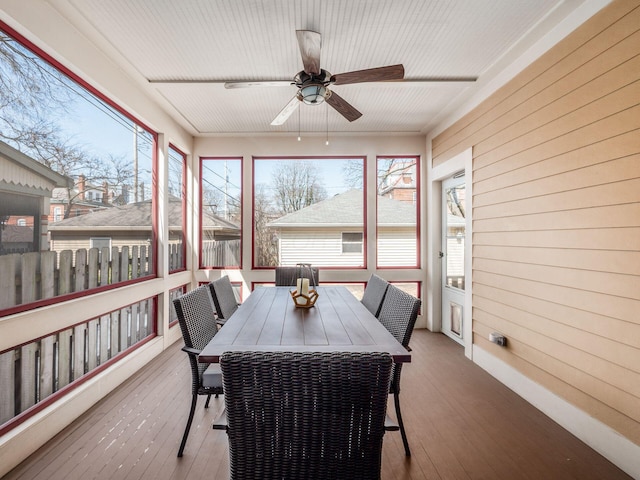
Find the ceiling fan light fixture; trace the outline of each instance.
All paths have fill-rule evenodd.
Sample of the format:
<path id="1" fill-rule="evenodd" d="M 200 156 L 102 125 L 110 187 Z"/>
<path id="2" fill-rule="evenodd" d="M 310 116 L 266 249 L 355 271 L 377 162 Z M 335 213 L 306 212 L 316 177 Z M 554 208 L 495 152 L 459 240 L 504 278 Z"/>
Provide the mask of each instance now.
<path id="1" fill-rule="evenodd" d="M 318 105 L 322 103 L 329 97 L 331 93 L 324 85 L 320 84 L 309 84 L 300 88 L 298 95 L 299 100 L 308 105 Z"/>

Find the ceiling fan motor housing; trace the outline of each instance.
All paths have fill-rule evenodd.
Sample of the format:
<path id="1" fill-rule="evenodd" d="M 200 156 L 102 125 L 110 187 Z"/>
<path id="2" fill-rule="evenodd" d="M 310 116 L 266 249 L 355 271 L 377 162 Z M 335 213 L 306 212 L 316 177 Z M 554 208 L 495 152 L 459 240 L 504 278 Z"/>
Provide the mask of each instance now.
<path id="1" fill-rule="evenodd" d="M 331 92 L 327 87 L 331 82 L 331 74 L 322 68 L 319 74 L 310 74 L 304 71 L 299 72 L 294 78 L 294 83 L 299 89 L 297 96 L 298 100 L 309 105 L 317 105 L 323 102 L 330 97 Z"/>

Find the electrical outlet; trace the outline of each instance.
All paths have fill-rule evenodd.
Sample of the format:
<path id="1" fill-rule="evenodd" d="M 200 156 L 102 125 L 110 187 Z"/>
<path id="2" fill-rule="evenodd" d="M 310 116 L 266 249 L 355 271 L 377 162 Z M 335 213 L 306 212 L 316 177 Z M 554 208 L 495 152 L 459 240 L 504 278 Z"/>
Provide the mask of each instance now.
<path id="1" fill-rule="evenodd" d="M 506 347 L 507 343 L 507 338 L 501 334 L 496 332 L 494 332 L 490 334 L 489 339 L 491 342 L 503 347 Z"/>

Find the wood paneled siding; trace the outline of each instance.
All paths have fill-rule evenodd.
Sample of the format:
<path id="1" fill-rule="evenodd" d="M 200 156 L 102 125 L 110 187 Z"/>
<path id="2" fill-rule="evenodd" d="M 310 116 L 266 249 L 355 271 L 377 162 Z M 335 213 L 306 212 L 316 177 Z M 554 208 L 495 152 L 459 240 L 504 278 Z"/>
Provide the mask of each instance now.
<path id="1" fill-rule="evenodd" d="M 472 146 L 473 154 L 473 342 L 541 385 L 611 427 L 635 443 L 640 445 L 640 5 L 639 1 L 614 1 L 541 57 L 500 90 L 433 140 L 434 167 Z M 509 348 L 501 349 L 487 341 L 491 331 L 501 331 L 509 339 Z"/>
<path id="2" fill-rule="evenodd" d="M 316 266 L 357 267 L 364 265 L 364 253 L 342 253 L 342 233 L 351 233 L 362 232 L 361 227 L 345 227 L 334 229 L 281 229 L 280 234 L 280 265 L 295 265 L 300 262 L 312 264 Z"/>
<path id="3" fill-rule="evenodd" d="M 416 226 L 406 228 L 400 227 L 379 228 L 377 238 L 377 261 L 379 267 L 414 267 L 418 264 L 417 253 L 417 249 Z"/>

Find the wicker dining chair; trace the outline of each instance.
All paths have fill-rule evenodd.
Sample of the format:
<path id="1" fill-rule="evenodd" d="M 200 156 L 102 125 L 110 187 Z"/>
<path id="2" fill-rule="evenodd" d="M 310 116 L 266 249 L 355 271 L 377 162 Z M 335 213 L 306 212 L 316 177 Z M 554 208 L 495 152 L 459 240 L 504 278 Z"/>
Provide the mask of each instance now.
<path id="1" fill-rule="evenodd" d="M 378 316 L 389 284 L 387 281 L 376 275 L 372 274 L 365 288 L 361 302 L 374 316 Z"/>
<path id="2" fill-rule="evenodd" d="M 235 296 L 232 285 L 227 275 L 209 283 L 209 287 L 216 311 L 218 324 L 222 324 L 236 311 L 239 306 L 239 304 Z"/>
<path id="3" fill-rule="evenodd" d="M 392 359 L 387 353 L 303 352 L 226 352 L 220 357 L 224 381 L 226 423 L 215 423 L 213 428 L 226 429 L 229 441 L 230 480 L 261 479 L 379 480 L 380 476 L 382 445 Z"/>
<path id="4" fill-rule="evenodd" d="M 197 288 L 173 300 L 184 342 L 183 350 L 188 354 L 192 376 L 192 400 L 189 415 L 177 456 L 182 457 L 193 419 L 197 401 L 199 395 L 208 395 L 204 408 L 208 408 L 211 395 L 217 396 L 223 392 L 221 371 L 218 364 L 198 363 L 198 356 L 201 351 L 208 343 L 218 330 L 215 320 L 214 308 L 209 289 L 206 285 Z"/>
<path id="5" fill-rule="evenodd" d="M 279 266 L 275 268 L 275 286 L 296 286 L 296 282 L 298 275 L 302 275 L 302 278 L 307 278 L 315 281 L 315 286 L 317 286 L 319 282 L 319 271 L 318 267 L 310 267 L 314 278 L 312 279 L 308 268 L 303 269 L 293 266 Z"/>
<path id="6" fill-rule="evenodd" d="M 379 314 L 378 319 L 387 329 L 405 348 L 409 350 L 409 343 L 421 305 L 420 300 L 390 284 L 387 289 Z M 402 363 L 395 363 L 392 368 L 392 373 L 389 393 L 393 395 L 398 425 L 388 425 L 387 430 L 400 430 L 406 456 L 411 456 L 410 449 L 402 417 L 399 398 Z"/>

